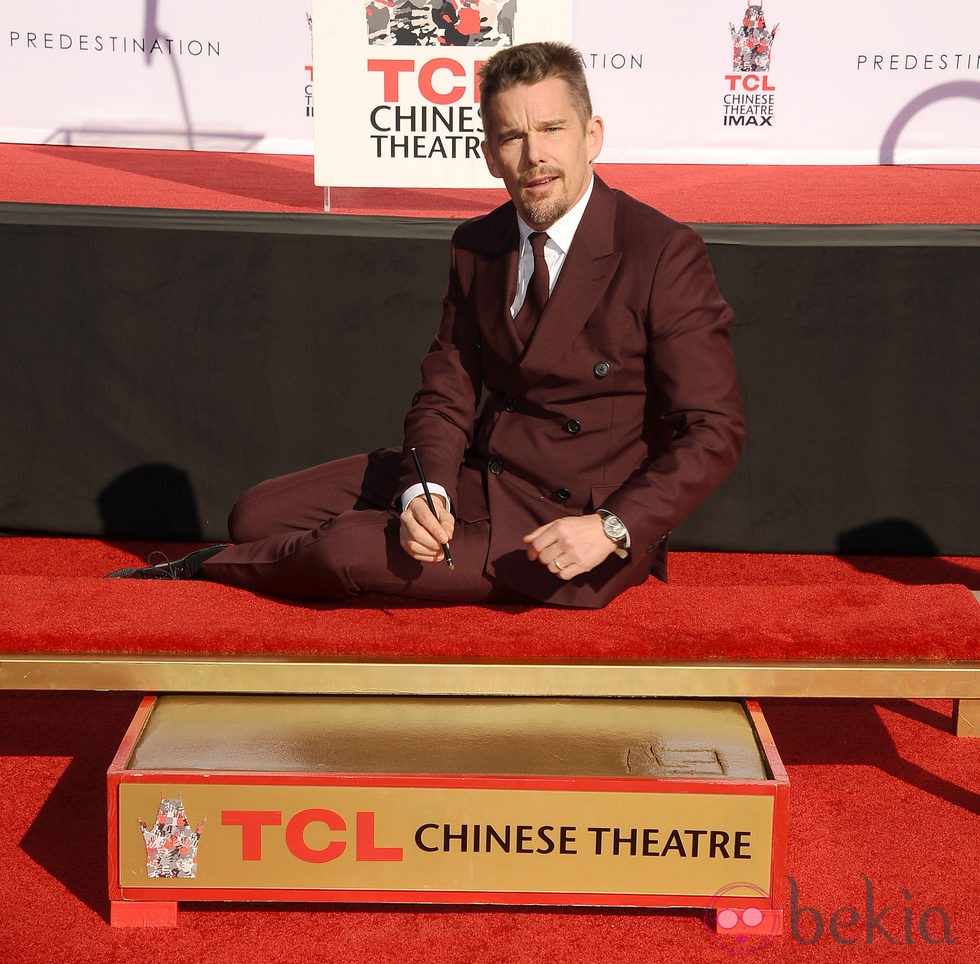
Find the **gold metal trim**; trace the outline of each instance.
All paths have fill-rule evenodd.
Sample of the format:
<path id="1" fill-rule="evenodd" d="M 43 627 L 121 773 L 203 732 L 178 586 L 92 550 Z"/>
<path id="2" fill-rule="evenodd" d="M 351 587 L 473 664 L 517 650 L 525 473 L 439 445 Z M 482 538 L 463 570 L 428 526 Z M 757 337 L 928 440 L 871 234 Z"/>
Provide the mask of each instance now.
<path id="1" fill-rule="evenodd" d="M 96 690 L 141 692 L 374 695 L 612 697 L 827 697 L 980 699 L 980 661 L 945 663 L 862 661 L 858 662 L 762 661 L 695 662 L 503 661 L 462 662 L 401 659 L 396 661 L 286 657 L 131 656 L 7 654 L 0 657 L 0 690 Z"/>
<path id="2" fill-rule="evenodd" d="M 956 723 L 956 736 L 980 738 L 980 700 L 974 699 L 959 699 L 954 712 Z"/>

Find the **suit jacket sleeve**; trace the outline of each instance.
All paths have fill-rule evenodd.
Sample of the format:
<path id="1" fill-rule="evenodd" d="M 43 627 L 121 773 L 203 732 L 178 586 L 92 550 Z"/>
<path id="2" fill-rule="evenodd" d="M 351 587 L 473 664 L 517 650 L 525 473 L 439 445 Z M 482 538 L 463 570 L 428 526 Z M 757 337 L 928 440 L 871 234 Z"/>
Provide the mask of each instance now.
<path id="1" fill-rule="evenodd" d="M 629 528 L 633 552 L 651 552 L 659 540 L 691 513 L 725 477 L 738 459 L 746 432 L 728 332 L 732 311 L 720 295 L 703 240 L 692 229 L 677 225 L 660 248 L 645 311 L 648 345 L 648 386 L 652 396 L 646 421 L 647 453 L 634 472 L 598 506 L 617 514 Z"/>
<path id="2" fill-rule="evenodd" d="M 421 365 L 422 383 L 412 402 L 404 424 L 404 443 L 399 492 L 419 481 L 409 453 L 411 447 L 416 447 L 428 480 L 443 485 L 452 500 L 456 502 L 456 482 L 465 453 L 473 440 L 475 415 L 482 391 L 482 373 L 479 332 L 468 294 L 472 278 L 471 253 L 457 246 L 455 235 L 450 250 L 450 273 L 440 327 Z"/>

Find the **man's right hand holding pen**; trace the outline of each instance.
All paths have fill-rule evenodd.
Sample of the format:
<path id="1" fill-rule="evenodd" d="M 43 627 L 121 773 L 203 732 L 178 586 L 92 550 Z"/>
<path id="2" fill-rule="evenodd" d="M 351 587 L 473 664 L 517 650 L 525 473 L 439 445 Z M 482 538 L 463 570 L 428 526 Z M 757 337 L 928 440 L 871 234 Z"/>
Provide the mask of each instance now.
<path id="1" fill-rule="evenodd" d="M 446 558 L 442 546 L 452 541 L 455 521 L 446 504 L 446 500 L 437 493 L 432 493 L 432 498 L 438 517 L 431 512 L 424 495 L 416 496 L 400 515 L 400 542 L 405 551 L 414 559 L 424 562 L 441 562 Z"/>

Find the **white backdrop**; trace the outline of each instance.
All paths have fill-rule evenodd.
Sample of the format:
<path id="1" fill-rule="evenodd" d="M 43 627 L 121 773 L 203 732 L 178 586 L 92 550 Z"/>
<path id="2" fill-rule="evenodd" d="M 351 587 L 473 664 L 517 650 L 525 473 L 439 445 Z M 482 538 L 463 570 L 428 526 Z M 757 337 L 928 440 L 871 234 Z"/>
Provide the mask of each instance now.
<path id="1" fill-rule="evenodd" d="M 823 0 L 764 0 L 768 52 L 746 47 L 745 0 L 705 0 L 681 5 L 674 0 L 481 0 L 484 14 L 515 8 L 515 39 L 569 33 L 585 57 L 596 110 L 606 119 L 605 162 L 844 164 L 848 163 L 980 163 L 980 2 L 974 0 L 867 0 L 842 6 Z M 317 0 L 317 26 L 332 36 L 318 47 L 314 72 L 310 21 L 314 0 L 245 4 L 235 0 L 3 0 L 0 9 L 0 140 L 18 142 L 298 153 L 314 152 L 312 72 L 317 84 L 319 181 L 337 184 L 425 184 L 390 156 L 344 167 L 356 128 L 337 122 L 371 83 L 374 107 L 379 73 L 367 71 L 367 60 L 413 51 L 411 47 L 369 44 L 365 10 L 370 0 Z M 416 70 L 428 54 L 465 65 L 487 52 L 459 46 L 413 49 Z M 436 175 L 437 183 L 485 183 L 480 167 L 460 159 Z M 455 77 L 446 67 L 432 71 L 431 88 L 452 91 Z M 732 24 L 736 30 L 747 69 L 734 71 Z M 393 12 L 406 4 L 463 4 L 463 0 L 391 0 Z"/>
<path id="2" fill-rule="evenodd" d="M 576 3 L 575 37 L 585 57 L 597 111 L 604 115 L 609 133 L 603 160 L 622 162 L 837 164 L 914 163 L 977 163 L 980 159 L 980 0 L 860 0 L 845 5 L 824 0 L 765 0 L 763 11 L 768 32 L 776 28 L 767 70 L 734 71 L 730 24 L 741 29 L 746 9 L 745 0 L 702 0 L 686 4 L 617 0 L 617 16 L 597 16 L 595 3 Z M 729 111 L 751 108 L 759 110 L 737 126 L 724 123 Z M 630 58 L 617 69 L 611 62 L 614 51 Z M 730 95 L 748 95 L 749 100 L 726 102 Z"/>
<path id="3" fill-rule="evenodd" d="M 14 142 L 292 153 L 312 153 L 312 43 L 308 2 L 301 0 L 247 3 L 231 0 L 1 0 L 0 13 L 0 139 Z"/>

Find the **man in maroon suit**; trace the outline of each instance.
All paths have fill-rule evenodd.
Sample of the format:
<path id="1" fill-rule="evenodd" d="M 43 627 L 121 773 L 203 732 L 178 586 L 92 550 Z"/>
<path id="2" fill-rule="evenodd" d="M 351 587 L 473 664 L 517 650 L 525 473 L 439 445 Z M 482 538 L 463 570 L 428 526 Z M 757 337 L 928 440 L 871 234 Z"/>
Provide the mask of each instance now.
<path id="1" fill-rule="evenodd" d="M 460 226 L 452 239 L 450 280 L 439 330 L 422 364 L 422 383 L 405 420 L 404 448 L 354 456 L 262 483 L 238 500 L 228 525 L 236 546 L 205 549 L 173 564 L 120 573 L 136 577 L 205 578 L 290 598 L 329 601 L 372 592 L 450 601 L 533 601 L 596 608 L 652 574 L 665 579 L 667 534 L 721 482 L 738 458 L 745 430 L 727 329 L 732 312 L 719 294 L 703 243 L 695 232 L 605 184 L 592 171 L 603 142 L 603 120 L 593 115 L 580 54 L 564 44 L 542 43 L 504 49 L 489 60 L 480 75 L 486 163 L 509 191 L 510 203 Z M 433 513 L 420 483 L 413 448 L 431 484 Z"/>

